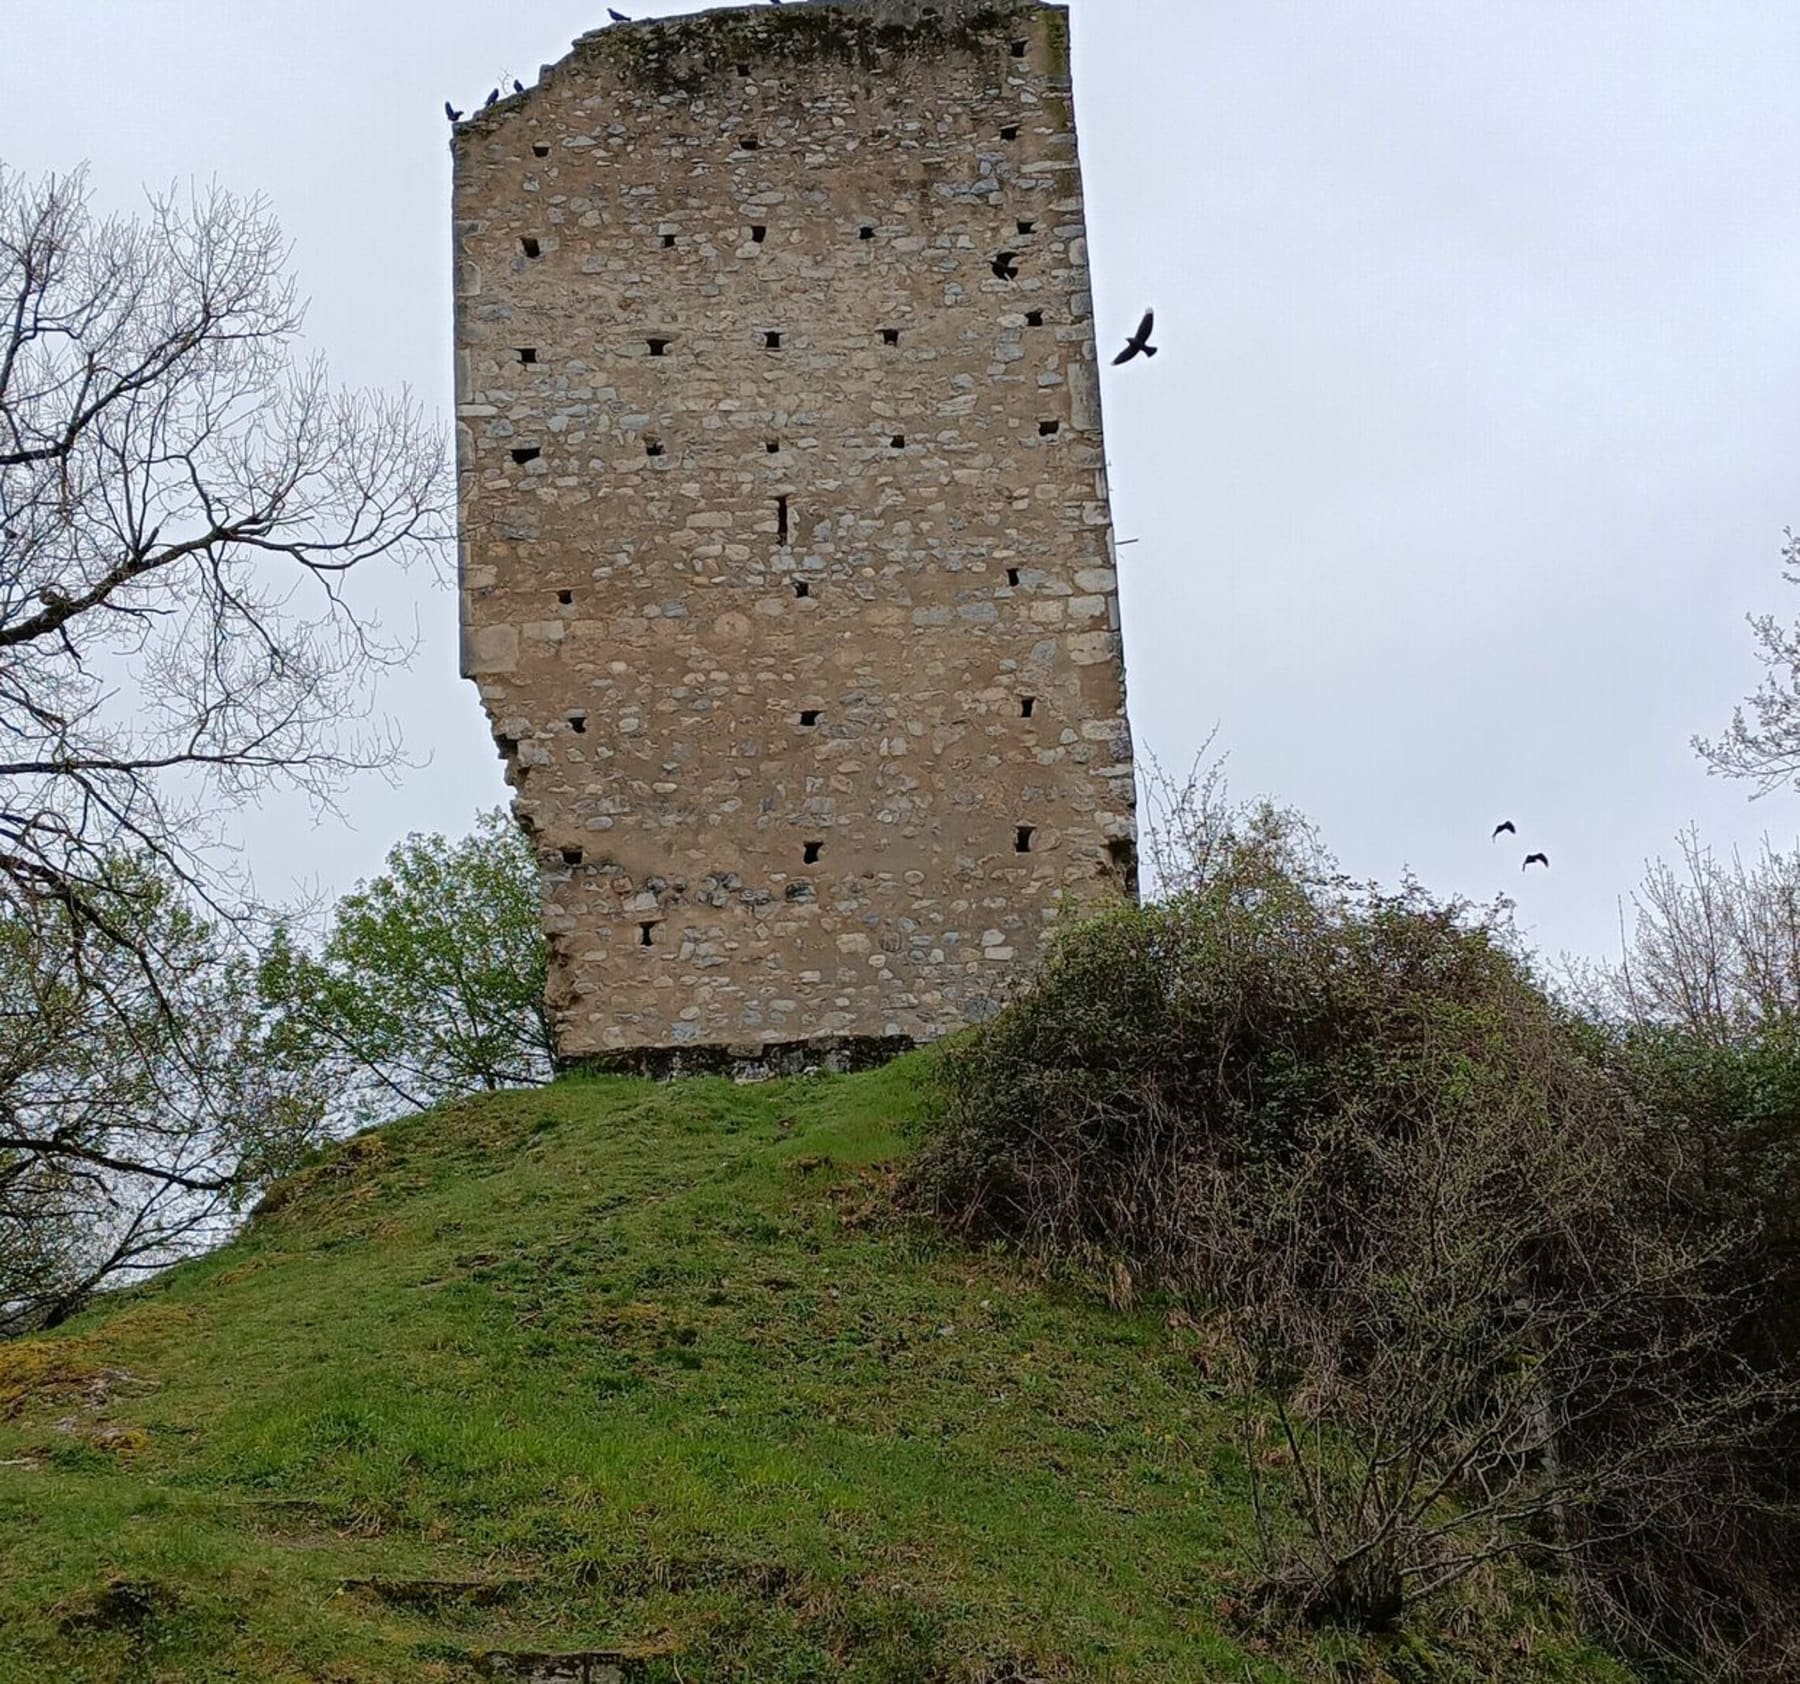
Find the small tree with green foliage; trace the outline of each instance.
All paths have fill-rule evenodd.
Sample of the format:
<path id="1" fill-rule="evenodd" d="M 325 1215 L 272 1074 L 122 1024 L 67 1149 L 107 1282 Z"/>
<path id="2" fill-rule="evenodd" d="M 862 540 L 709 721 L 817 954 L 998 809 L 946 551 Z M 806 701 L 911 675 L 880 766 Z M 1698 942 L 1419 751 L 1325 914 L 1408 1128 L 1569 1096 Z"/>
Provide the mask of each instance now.
<path id="1" fill-rule="evenodd" d="M 311 952 L 289 931 L 279 932 L 261 966 L 261 995 L 280 1020 L 280 1042 L 287 1054 L 319 1071 L 333 1091 L 335 1106 L 346 1119 L 367 1123 L 468 1093 L 541 1083 L 551 1076 L 554 1047 L 545 1002 L 545 954 L 537 867 L 529 844 L 502 810 L 483 814 L 473 834 L 453 844 L 440 835 L 413 835 L 389 852 L 386 872 L 340 900 L 317 952 Z"/>
<path id="2" fill-rule="evenodd" d="M 225 931 L 195 913 L 170 870 L 145 854 L 98 868 L 79 909 L 52 895 L 0 910 L 0 1337 L 56 1322 L 104 1286 L 129 1282 L 221 1239 L 249 1198 L 270 1178 L 292 1168 L 320 1133 L 323 1107 L 304 1070 L 287 1062 L 268 1042 L 251 966 Z M 90 919 L 104 920 L 104 936 L 86 927 Z"/>

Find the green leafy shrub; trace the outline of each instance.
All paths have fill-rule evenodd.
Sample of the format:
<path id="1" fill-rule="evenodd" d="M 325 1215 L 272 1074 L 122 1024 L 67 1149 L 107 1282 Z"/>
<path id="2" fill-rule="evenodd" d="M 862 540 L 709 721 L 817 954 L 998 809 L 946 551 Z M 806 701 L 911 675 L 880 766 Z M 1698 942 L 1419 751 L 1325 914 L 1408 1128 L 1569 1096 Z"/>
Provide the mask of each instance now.
<path id="1" fill-rule="evenodd" d="M 1704 1147 L 1616 1035 L 1554 1004 L 1536 984 L 1501 918 L 1406 886 L 1393 895 L 1344 882 L 1290 819 L 1265 811 L 1235 817 L 1165 901 L 1118 910 L 1066 933 L 1026 994 L 943 1060 L 944 1123 L 914 1172 L 914 1195 L 951 1225 L 1111 1268 L 1119 1291 L 1139 1280 L 1177 1293 L 1216 1324 L 1242 1410 L 1273 1594 L 1306 1616 L 1380 1626 L 1488 1564 L 1520 1553 L 1564 1558 L 1594 1613 L 1631 1640 L 1774 1676 L 1793 1660 L 1793 1614 L 1775 1606 L 1771 1570 L 1797 1560 L 1768 1457 L 1797 1416 L 1793 1343 L 1748 1356 L 1773 1266 L 1759 1212 L 1708 1180 Z M 1680 1608 L 1701 1539 L 1711 1544 L 1707 1610 L 1691 1619 Z M 1660 1583 L 1623 1584 L 1646 1561 L 1669 1575 Z"/>

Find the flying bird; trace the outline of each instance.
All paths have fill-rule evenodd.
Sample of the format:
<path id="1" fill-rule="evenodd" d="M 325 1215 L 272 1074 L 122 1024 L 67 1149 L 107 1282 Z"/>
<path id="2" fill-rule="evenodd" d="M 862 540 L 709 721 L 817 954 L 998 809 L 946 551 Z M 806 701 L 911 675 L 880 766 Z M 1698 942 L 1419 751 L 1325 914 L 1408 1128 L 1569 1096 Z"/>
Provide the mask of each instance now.
<path id="1" fill-rule="evenodd" d="M 1154 357 L 1159 349 L 1148 342 L 1154 329 L 1155 310 L 1147 310 L 1136 332 L 1128 342 L 1126 347 L 1114 360 L 1114 367 L 1130 361 L 1141 353 L 1148 357 Z"/>
<path id="2" fill-rule="evenodd" d="M 1534 864 L 1539 864 L 1548 869 L 1550 862 L 1546 853 L 1528 853 L 1521 867 L 1522 872 Z"/>
<path id="3" fill-rule="evenodd" d="M 1497 825 L 1492 833 L 1490 841 L 1496 840 L 1502 834 L 1511 834 L 1517 836 L 1516 827 L 1513 821 L 1507 820 Z"/>
<path id="4" fill-rule="evenodd" d="M 632 21 L 628 16 L 610 7 L 608 9 L 608 15 L 611 20 L 615 22 L 628 22 Z"/>
<path id="5" fill-rule="evenodd" d="M 447 118 L 453 123 L 460 121 L 463 116 L 463 112 L 455 108 L 450 102 L 446 101 L 444 107 Z"/>
<path id="6" fill-rule="evenodd" d="M 522 82 L 515 78 L 512 84 L 512 90 L 514 94 L 520 94 L 524 92 L 524 88 Z"/>

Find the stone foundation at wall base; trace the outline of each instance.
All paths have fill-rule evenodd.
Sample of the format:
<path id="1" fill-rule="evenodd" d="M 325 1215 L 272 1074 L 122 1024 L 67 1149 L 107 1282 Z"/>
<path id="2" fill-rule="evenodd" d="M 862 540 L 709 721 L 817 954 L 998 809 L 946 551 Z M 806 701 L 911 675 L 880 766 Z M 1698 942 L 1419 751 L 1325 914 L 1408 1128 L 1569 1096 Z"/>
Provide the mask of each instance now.
<path id="1" fill-rule="evenodd" d="M 843 1036 L 778 1043 L 639 1048 L 558 1059 L 558 1074 L 627 1075 L 663 1080 L 700 1076 L 727 1076 L 742 1083 L 817 1073 L 843 1074 L 873 1069 L 915 1048 L 918 1043 L 906 1036 Z"/>

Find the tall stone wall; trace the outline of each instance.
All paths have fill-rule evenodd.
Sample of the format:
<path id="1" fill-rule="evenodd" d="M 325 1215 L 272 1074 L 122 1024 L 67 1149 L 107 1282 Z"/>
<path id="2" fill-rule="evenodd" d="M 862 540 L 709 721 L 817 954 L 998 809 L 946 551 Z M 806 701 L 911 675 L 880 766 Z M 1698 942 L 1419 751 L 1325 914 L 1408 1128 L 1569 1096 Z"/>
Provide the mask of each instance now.
<path id="1" fill-rule="evenodd" d="M 986 1017 L 1065 909 L 1135 890 L 1134 794 L 1065 13 L 1031 0 L 791 3 L 607 28 L 585 37 L 531 89 L 461 124 L 454 140 L 464 671 L 477 682 L 543 870 L 553 1007 L 562 1057 L 632 1065 L 895 1047 Z"/>

